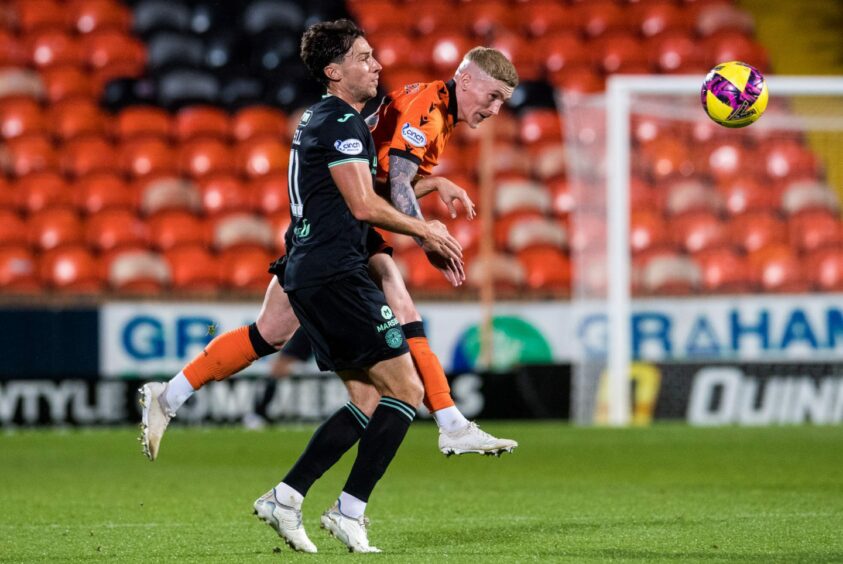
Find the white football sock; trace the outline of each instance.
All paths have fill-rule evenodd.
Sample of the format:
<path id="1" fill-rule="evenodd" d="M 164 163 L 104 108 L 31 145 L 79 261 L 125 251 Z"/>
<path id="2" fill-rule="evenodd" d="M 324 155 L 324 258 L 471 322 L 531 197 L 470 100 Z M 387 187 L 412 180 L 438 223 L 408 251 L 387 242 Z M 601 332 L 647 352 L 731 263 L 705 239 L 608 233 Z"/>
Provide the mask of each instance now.
<path id="1" fill-rule="evenodd" d="M 283 505 L 290 507 L 297 510 L 300 510 L 304 497 L 297 491 L 285 483 L 281 481 L 275 488 L 275 497 L 277 501 Z"/>
<path id="2" fill-rule="evenodd" d="M 342 514 L 352 518 L 357 519 L 364 514 L 367 503 L 343 491 L 339 497 L 338 502 L 339 509 Z"/>
<path id="3" fill-rule="evenodd" d="M 440 429 L 446 432 L 453 432 L 464 428 L 468 426 L 469 422 L 463 415 L 456 406 L 452 406 L 435 411 L 432 414 L 436 422 Z"/>
<path id="4" fill-rule="evenodd" d="M 182 371 L 181 371 L 169 381 L 163 398 L 173 414 L 196 392 Z"/>

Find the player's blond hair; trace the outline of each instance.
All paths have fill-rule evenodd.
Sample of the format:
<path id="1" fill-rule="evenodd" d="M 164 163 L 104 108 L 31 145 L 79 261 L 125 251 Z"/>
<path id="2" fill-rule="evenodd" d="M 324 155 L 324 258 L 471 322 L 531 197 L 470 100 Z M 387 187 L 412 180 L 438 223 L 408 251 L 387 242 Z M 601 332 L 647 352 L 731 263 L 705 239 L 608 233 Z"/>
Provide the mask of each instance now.
<path id="1" fill-rule="evenodd" d="M 514 89 L 518 85 L 519 79 L 517 71 L 512 63 L 503 53 L 496 49 L 478 46 L 473 48 L 464 55 L 462 66 L 471 61 L 492 78 L 501 81 Z"/>

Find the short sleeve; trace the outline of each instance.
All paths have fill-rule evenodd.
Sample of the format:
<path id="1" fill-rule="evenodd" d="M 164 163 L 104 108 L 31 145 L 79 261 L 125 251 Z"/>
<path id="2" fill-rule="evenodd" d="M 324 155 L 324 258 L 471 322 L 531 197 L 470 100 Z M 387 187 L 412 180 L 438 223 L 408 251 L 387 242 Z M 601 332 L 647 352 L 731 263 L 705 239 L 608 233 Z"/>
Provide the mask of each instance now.
<path id="1" fill-rule="evenodd" d="M 326 154 L 326 165 L 330 167 L 349 162 L 363 162 L 369 164 L 372 158 L 371 151 L 370 133 L 359 114 L 349 112 L 344 114 L 337 113 L 327 118 L 320 128 L 318 135 L 319 141 Z"/>
<path id="2" fill-rule="evenodd" d="M 428 148 L 440 134 L 443 128 L 442 117 L 432 104 L 418 99 L 401 115 L 391 141 L 388 154 L 401 156 L 408 159 L 417 164 L 421 164 Z"/>

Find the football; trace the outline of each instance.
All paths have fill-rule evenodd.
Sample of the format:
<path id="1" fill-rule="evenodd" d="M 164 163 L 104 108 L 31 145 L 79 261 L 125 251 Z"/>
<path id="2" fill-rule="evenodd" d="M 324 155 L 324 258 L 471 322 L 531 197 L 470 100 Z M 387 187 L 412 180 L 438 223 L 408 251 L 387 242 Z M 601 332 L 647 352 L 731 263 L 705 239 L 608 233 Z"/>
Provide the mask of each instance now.
<path id="1" fill-rule="evenodd" d="M 701 89 L 701 103 L 707 114 L 716 123 L 729 128 L 741 128 L 754 123 L 765 111 L 768 101 L 768 89 L 763 75 L 754 67 L 743 62 L 733 61 L 717 64 L 706 76 Z"/>

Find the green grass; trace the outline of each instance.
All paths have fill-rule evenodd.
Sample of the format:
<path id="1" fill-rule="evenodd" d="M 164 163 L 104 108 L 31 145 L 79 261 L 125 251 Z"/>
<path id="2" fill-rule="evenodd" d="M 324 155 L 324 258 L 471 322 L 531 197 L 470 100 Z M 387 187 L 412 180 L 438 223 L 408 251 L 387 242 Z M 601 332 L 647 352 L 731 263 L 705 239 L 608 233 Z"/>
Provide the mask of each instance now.
<path id="1" fill-rule="evenodd" d="M 658 426 L 648 429 L 580 429 L 552 423 L 483 423 L 489 431 L 519 439 L 521 448 L 499 459 L 470 456 L 444 458 L 435 450 L 436 429 L 428 423 L 416 424 L 369 505 L 372 543 L 385 551 L 383 555 L 350 555 L 318 528 L 318 517 L 340 490 L 351 462 L 349 455 L 313 488 L 305 504 L 305 525 L 321 553 L 315 556 L 290 553 L 269 528 L 251 515 L 251 502 L 281 478 L 306 443 L 313 427 L 286 426 L 256 432 L 229 428 L 201 429 L 173 428 L 164 440 L 160 460 L 151 464 L 142 457 L 132 430 L 34 431 L 0 434 L 0 561 L 238 562 L 335 561 L 364 558 L 393 562 L 602 562 L 843 562 L 843 427 L 813 427 L 696 429 L 683 426 Z"/>

